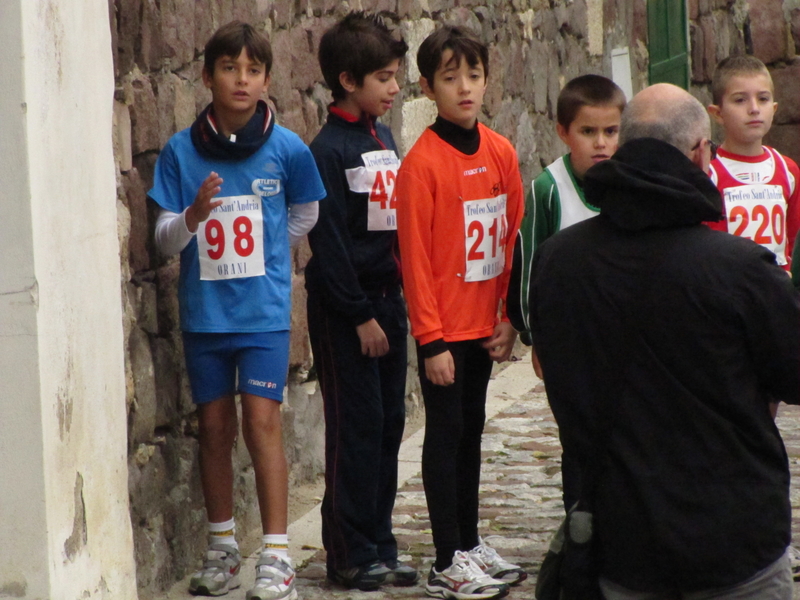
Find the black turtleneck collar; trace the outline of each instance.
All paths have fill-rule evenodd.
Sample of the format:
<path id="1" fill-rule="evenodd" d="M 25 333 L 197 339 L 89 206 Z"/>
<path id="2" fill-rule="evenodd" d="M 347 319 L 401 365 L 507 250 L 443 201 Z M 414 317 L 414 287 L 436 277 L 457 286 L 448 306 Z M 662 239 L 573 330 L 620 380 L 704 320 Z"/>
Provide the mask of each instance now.
<path id="1" fill-rule="evenodd" d="M 213 116 L 213 105 L 209 104 L 201 113 L 191 127 L 190 131 L 192 143 L 199 153 L 209 158 L 217 160 L 241 160 L 247 158 L 259 150 L 269 138 L 274 127 L 274 118 L 265 101 L 259 99 L 255 112 L 246 125 L 234 133 L 235 141 L 232 141 L 219 131 Z"/>
<path id="2" fill-rule="evenodd" d="M 473 155 L 478 151 L 480 144 L 480 136 L 477 121 L 473 129 L 466 129 L 455 124 L 437 115 L 436 121 L 429 128 L 446 142 L 464 154 L 469 155 Z"/>
<path id="3" fill-rule="evenodd" d="M 721 215 L 722 203 L 719 192 L 706 173 L 675 147 L 665 142 L 649 138 L 641 138 L 628 141 L 609 159 L 592 166 L 585 174 L 585 195 L 588 202 L 600 209 L 601 213 L 623 229 L 637 231 L 649 228 L 663 228 L 689 225 L 718 220 Z"/>

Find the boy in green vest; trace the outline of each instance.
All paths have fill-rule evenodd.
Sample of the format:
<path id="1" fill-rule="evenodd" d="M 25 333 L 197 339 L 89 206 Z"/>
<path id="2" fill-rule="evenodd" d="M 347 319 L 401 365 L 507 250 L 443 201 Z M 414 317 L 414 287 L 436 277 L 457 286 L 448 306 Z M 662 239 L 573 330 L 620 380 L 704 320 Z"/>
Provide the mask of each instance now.
<path id="1" fill-rule="evenodd" d="M 603 76 L 590 74 L 577 77 L 568 82 L 561 92 L 557 102 L 557 134 L 571 151 L 550 164 L 533 182 L 531 192 L 526 196 L 525 214 L 517 236 L 507 298 L 509 317 L 513 326 L 521 333 L 520 338 L 525 344 L 531 345 L 528 301 L 530 269 L 535 251 L 545 240 L 562 229 L 597 215 L 600 210 L 586 202 L 583 190 L 583 179 L 587 170 L 596 163 L 611 157 L 617 149 L 621 115 L 626 103 L 624 93 L 614 82 Z M 578 499 L 579 483 L 578 472 L 570 467 L 569 456 L 562 456 L 562 471 L 565 511 Z M 542 377 L 535 349 L 531 351 L 532 363 L 537 376 Z"/>

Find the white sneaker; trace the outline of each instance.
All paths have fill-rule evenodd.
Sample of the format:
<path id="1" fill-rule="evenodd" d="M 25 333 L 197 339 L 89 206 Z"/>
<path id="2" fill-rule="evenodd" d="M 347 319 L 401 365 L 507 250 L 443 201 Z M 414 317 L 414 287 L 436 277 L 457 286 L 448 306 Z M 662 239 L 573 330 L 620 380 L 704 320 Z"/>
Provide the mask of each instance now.
<path id="1" fill-rule="evenodd" d="M 239 587 L 240 553 L 235 547 L 224 544 L 214 544 L 209 546 L 202 569 L 193 574 L 190 580 L 189 589 L 190 593 L 197 595 L 216 596 L 227 594 L 229 590 Z"/>
<path id="2" fill-rule="evenodd" d="M 245 600 L 296 600 L 298 596 L 295 587 L 295 572 L 292 566 L 283 558 L 273 554 L 262 553 L 256 565 L 256 577 L 254 587 L 247 592 Z"/>
<path id="3" fill-rule="evenodd" d="M 426 593 L 430 596 L 439 598 L 461 600 L 486 600 L 500 598 L 508 594 L 509 589 L 508 585 L 485 574 L 477 564 L 471 560 L 467 552 L 456 551 L 451 566 L 438 573 L 432 566 L 426 585 Z"/>
<path id="4" fill-rule="evenodd" d="M 506 561 L 498 554 L 496 550 L 487 545 L 480 537 L 479 539 L 479 545 L 469 551 L 469 556 L 481 569 L 486 574 L 511 586 L 516 585 L 527 578 L 527 573 L 519 566 Z"/>

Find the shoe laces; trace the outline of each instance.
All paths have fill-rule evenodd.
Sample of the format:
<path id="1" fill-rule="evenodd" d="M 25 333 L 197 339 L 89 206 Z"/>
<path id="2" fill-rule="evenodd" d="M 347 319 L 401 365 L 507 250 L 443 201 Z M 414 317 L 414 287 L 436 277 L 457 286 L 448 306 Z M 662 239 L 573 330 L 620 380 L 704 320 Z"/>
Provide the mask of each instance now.
<path id="1" fill-rule="evenodd" d="M 493 564 L 501 558 L 498 552 L 494 549 L 486 544 L 485 542 L 481 541 L 480 543 L 472 552 L 478 555 L 483 562 L 487 564 Z"/>
<path id="2" fill-rule="evenodd" d="M 456 551 L 452 565 L 462 572 L 466 579 L 474 581 L 487 577 L 486 576 L 483 571 L 475 561 L 471 558 L 467 552 L 460 551 Z"/>

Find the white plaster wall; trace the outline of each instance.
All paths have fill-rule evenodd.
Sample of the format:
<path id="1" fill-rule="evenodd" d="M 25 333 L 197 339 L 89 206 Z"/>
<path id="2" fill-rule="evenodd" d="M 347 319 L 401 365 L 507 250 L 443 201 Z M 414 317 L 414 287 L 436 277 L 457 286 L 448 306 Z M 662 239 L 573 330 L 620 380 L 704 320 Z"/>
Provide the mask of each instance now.
<path id="1" fill-rule="evenodd" d="M 112 149 L 112 106 L 114 86 L 108 2 L 104 0 L 3 0 L 0 4 L 0 73 L 3 83 L 0 106 L 4 124 L 0 131 L 0 171 L 4 182 L 0 192 L 0 326 L 0 411 L 0 521 L 5 529 L 0 550 L 0 596 L 72 600 L 76 598 L 136 599 L 136 592 L 131 529 L 128 507 L 126 448 L 127 436 L 115 173 Z"/>
<path id="2" fill-rule="evenodd" d="M 31 565 L 47 566 L 47 535 L 44 493 L 41 409 L 38 401 L 39 393 L 36 309 L 36 282 L 34 273 L 25 130 L 21 39 L 21 10 L 19 2 L 0 2 L 0 80 L 3 84 L 0 100 L 0 114 L 3 124 L 0 131 L 0 207 L 0 379 L 0 517 L 5 539 L 14 540 L 14 544 L 0 543 L 0 597 L 45 597 L 50 582 L 47 571 L 32 572 Z"/>

